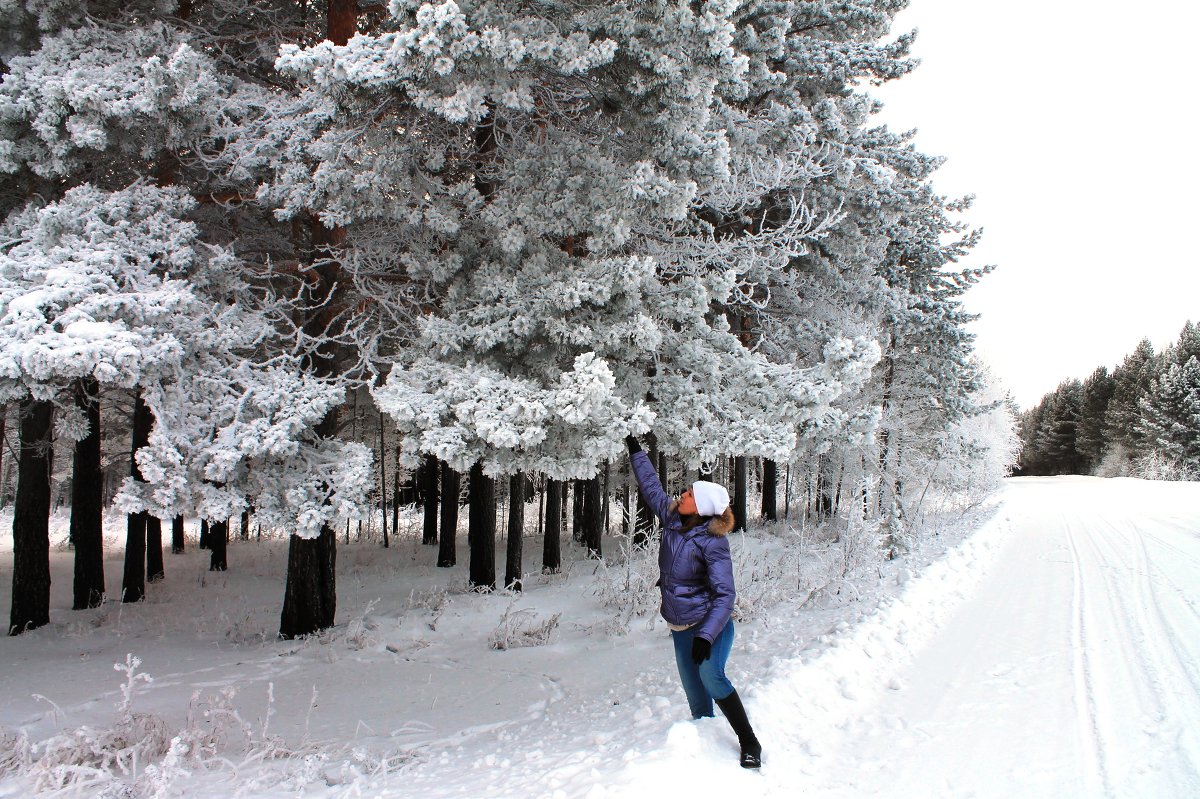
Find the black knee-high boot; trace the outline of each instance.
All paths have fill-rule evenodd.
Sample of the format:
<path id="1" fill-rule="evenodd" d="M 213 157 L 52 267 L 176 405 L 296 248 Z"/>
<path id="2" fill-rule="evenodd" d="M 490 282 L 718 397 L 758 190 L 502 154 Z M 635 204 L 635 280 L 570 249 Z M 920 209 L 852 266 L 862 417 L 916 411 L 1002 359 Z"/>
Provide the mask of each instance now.
<path id="1" fill-rule="evenodd" d="M 727 697 L 716 701 L 738 738 L 741 750 L 740 763 L 743 768 L 757 768 L 761 767 L 762 748 L 751 726 L 741 700 L 736 690 Z"/>

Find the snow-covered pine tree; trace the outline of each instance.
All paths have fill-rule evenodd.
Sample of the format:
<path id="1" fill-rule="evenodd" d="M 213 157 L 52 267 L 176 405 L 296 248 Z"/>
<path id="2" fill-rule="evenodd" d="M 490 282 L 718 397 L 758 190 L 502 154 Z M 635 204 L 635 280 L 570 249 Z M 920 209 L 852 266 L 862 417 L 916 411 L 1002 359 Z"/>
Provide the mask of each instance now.
<path id="1" fill-rule="evenodd" d="M 1136 425 L 1149 453 L 1155 455 L 1177 478 L 1192 479 L 1200 475 L 1200 329 L 1188 321 L 1177 341 L 1162 354 L 1163 371 L 1152 381 L 1149 390 L 1139 401 L 1140 417 Z"/>
<path id="2" fill-rule="evenodd" d="M 111 194 L 86 185 L 66 192 L 62 200 L 42 207 L 35 201 L 0 224 L 0 303 L 0 396 L 59 405 L 59 429 L 72 440 L 85 441 L 98 431 L 89 428 L 97 417 L 74 399 L 78 381 L 93 381 L 110 387 L 128 388 L 161 378 L 179 367 L 182 350 L 178 322 L 195 306 L 196 297 L 179 275 L 196 255 L 190 243 L 196 231 L 178 217 L 191 201 L 178 192 L 163 192 L 145 186 Z M 98 519 L 80 520 L 78 526 L 89 528 L 84 547 L 76 549 L 79 571 L 95 575 L 98 568 Z M 72 513 L 88 514 L 98 509 L 81 502 Z M 79 465 L 98 458 L 98 452 L 89 450 Z M 89 585 L 85 593 L 103 592 L 103 586 Z"/>
<path id="3" fill-rule="evenodd" d="M 1192 356 L 1183 364 L 1171 363 L 1165 372 L 1153 381 L 1149 392 L 1140 402 L 1142 414 L 1138 426 L 1148 451 L 1159 456 L 1178 479 L 1194 479 L 1200 475 L 1200 358 Z"/>
<path id="4" fill-rule="evenodd" d="M 652 419 L 644 398 L 652 396 L 662 445 L 696 463 L 734 447 L 779 455 L 793 450 L 800 425 L 820 414 L 874 355 L 869 342 L 838 342 L 822 365 L 773 364 L 740 342 L 720 309 L 739 288 L 739 271 L 761 261 L 785 262 L 818 225 L 798 207 L 777 225 L 730 242 L 717 238 L 694 204 L 750 213 L 765 190 L 749 175 L 730 175 L 730 142 L 736 122 L 724 97 L 744 97 L 745 57 L 732 45 L 734 9 L 715 2 L 692 7 L 548 6 L 534 15 L 519 6 L 396 3 L 390 31 L 283 53 L 279 66 L 310 81 L 314 95 L 342 104 L 301 155 L 320 168 L 279 167 L 279 179 L 264 192 L 293 213 L 315 207 L 328 223 L 354 222 L 346 260 L 352 273 L 401 286 L 424 283 L 436 313 L 424 319 L 376 398 L 405 431 L 409 462 L 430 450 L 461 470 L 482 459 L 489 474 L 531 469 L 557 477 L 588 477 L 604 459 L 619 456 L 623 432 L 646 429 Z"/>
<path id="5" fill-rule="evenodd" d="M 1108 444 L 1105 434 L 1105 416 L 1115 388 L 1115 383 L 1106 366 L 1100 366 L 1083 383 L 1083 393 L 1080 410 L 1080 418 L 1077 431 L 1076 448 L 1082 460 L 1082 469 L 1089 474 L 1094 474 L 1099 466 Z"/>
<path id="6" fill-rule="evenodd" d="M 1113 372 L 1114 390 L 1105 416 L 1105 436 L 1110 448 L 1107 457 L 1116 462 L 1110 467 L 1119 471 L 1126 469 L 1131 461 L 1144 454 L 1144 435 L 1138 425 L 1141 415 L 1141 400 L 1149 393 L 1152 382 L 1163 369 L 1149 339 L 1143 339 Z"/>
<path id="7" fill-rule="evenodd" d="M 300 18 L 302 11 L 287 3 L 256 7 L 244 15 L 228 13 L 241 5 L 233 0 L 169 6 L 89 3 L 86 18 L 76 9 L 65 16 L 62 29 L 24 38 L 31 49 L 7 58 L 8 71 L 0 85 L 1 169 L 9 174 L 9 207 L 18 207 L 34 192 L 52 202 L 64 189 L 91 179 L 97 191 L 140 193 L 153 182 L 173 184 L 202 202 L 185 210 L 204 260 L 222 262 L 217 271 L 189 270 L 184 279 L 200 302 L 197 318 L 178 321 L 177 333 L 189 322 L 203 324 L 217 320 L 212 329 L 232 334 L 228 339 L 193 337 L 182 347 L 184 358 L 209 357 L 208 381 L 196 381 L 184 366 L 146 391 L 156 415 L 157 455 L 138 459 L 143 471 L 158 479 L 194 477 L 199 467 L 177 459 L 220 450 L 221 468 L 203 467 L 241 475 L 250 462 L 267 470 L 256 482 L 238 479 L 207 492 L 193 485 L 131 486 L 124 499 L 129 508 L 198 510 L 170 503 L 188 500 L 226 507 L 237 490 L 282 497 L 292 488 L 302 495 L 309 479 L 363 471 L 362 455 L 316 445 L 312 435 L 312 406 L 329 406 L 337 392 L 306 384 L 295 367 L 311 343 L 299 336 L 301 352 L 279 340 L 277 333 L 288 333 L 290 311 L 281 307 L 279 290 L 293 292 L 298 258 L 289 228 L 245 202 L 244 183 L 256 184 L 251 170 L 230 157 L 229 141 L 250 119 L 260 117 L 276 96 L 251 80 L 269 70 L 280 34 L 270 26 L 283 17 Z M 226 386 L 199 398 L 194 406 L 235 407 L 236 425 L 214 413 L 213 424 L 188 424 L 189 391 L 208 390 L 220 376 L 228 379 Z M 329 513 L 292 499 L 276 502 L 279 518 L 304 530 Z M 269 401 L 230 406 L 230 393 L 263 395 L 272 389 L 301 399 L 301 411 L 272 409 Z M 271 439 L 251 443 L 186 439 L 183 430 L 205 437 L 219 428 L 252 436 L 269 432 Z M 246 23 L 263 27 L 266 35 L 230 36 L 233 18 L 244 35 Z M 357 477 L 340 482 L 349 491 L 360 491 L 364 483 Z M 327 507 L 347 510 L 340 499 Z M 283 452 L 298 442 L 300 452 Z"/>

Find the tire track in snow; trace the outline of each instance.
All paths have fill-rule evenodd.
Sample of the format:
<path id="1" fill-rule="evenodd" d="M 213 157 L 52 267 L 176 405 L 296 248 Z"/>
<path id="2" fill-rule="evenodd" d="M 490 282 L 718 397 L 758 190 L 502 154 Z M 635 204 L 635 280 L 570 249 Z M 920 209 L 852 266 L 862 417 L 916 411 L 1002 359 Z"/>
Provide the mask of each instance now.
<path id="1" fill-rule="evenodd" d="M 1198 774 L 1187 747 L 1178 745 L 1200 724 L 1195 707 L 1198 694 L 1194 664 L 1178 650 L 1181 637 L 1168 621 L 1156 592 L 1151 559 L 1145 548 L 1143 533 L 1146 523 L 1137 523 L 1124 508 L 1102 506 L 1066 519 L 1080 604 L 1074 616 L 1081 622 L 1076 638 L 1077 702 L 1089 736 L 1093 738 L 1102 795 L 1186 795 L 1185 786 L 1195 786 Z"/>
<path id="2" fill-rule="evenodd" d="M 1077 732 L 1086 761 L 1084 772 L 1092 786 L 1092 793 L 1099 786 L 1106 796 L 1111 793 L 1097 716 L 1088 652 L 1086 609 L 1085 604 L 1087 600 L 1080 553 L 1070 519 L 1063 515 L 1062 520 L 1071 557 L 1073 587 L 1071 611 L 1072 626 L 1071 633 L 1074 697 L 1079 726 Z"/>

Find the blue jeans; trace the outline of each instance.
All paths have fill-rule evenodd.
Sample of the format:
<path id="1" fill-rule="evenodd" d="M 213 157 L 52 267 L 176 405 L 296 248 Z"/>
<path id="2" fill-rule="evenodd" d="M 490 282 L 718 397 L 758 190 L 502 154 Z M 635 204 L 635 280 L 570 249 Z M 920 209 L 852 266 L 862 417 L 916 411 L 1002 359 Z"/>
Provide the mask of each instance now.
<path id="1" fill-rule="evenodd" d="M 712 644 L 711 656 L 699 665 L 693 662 L 691 653 L 692 643 L 699 626 L 695 625 L 687 630 L 671 632 L 674 645 L 677 665 L 682 683 L 693 718 L 713 717 L 713 698 L 720 700 L 734 693 L 734 687 L 724 674 L 725 665 L 730 654 L 734 638 L 734 622 L 730 620 Z"/>

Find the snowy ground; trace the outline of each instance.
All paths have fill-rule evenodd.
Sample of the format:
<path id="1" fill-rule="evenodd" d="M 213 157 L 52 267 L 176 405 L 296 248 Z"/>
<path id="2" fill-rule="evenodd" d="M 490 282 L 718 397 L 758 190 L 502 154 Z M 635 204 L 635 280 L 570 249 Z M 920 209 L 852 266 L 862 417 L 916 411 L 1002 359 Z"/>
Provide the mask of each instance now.
<path id="1" fill-rule="evenodd" d="M 309 796 L 470 797 L 738 796 L 748 789 L 765 796 L 1200 796 L 1200 485 L 1062 478 L 1012 480 L 998 512 L 967 540 L 943 533 L 916 557 L 881 568 L 845 574 L 857 553 L 785 524 L 735 537 L 734 550 L 745 607 L 729 669 L 767 748 L 761 775 L 737 768 L 735 740 L 722 719 L 688 722 L 665 628 L 651 612 L 653 569 L 608 567 L 577 558 L 564 575 L 531 578 L 524 595 L 466 593 L 464 541 L 455 570 L 431 568 L 435 553 L 409 536 L 389 550 L 354 544 L 339 549 L 339 627 L 305 643 L 275 641 L 285 553 L 280 543 L 234 543 L 227 574 L 209 573 L 206 552 L 167 557 L 168 578 L 139 605 L 70 612 L 70 552 L 55 548 L 52 625 L 0 643 L 0 730 L 10 731 L 0 755 L 0 797 L 28 795 L 36 779 L 46 786 L 72 772 L 79 784 L 65 795 Z M 13 766 L 50 750 L 81 763 L 98 762 L 97 749 L 131 751 L 117 736 L 135 728 L 167 742 L 174 736 L 194 749 L 146 762 L 109 764 L 108 774 Z M 497 650 L 488 641 L 503 636 L 508 626 L 548 624 L 560 613 L 547 645 Z M 130 716 L 118 712 L 126 653 L 136 654 L 155 681 L 134 687 Z M 119 551 L 107 564 L 111 595 L 119 582 Z M 0 554 L 0 585 L 8 586 L 12 553 Z M 527 565 L 540 561 L 540 540 L 527 539 Z"/>

